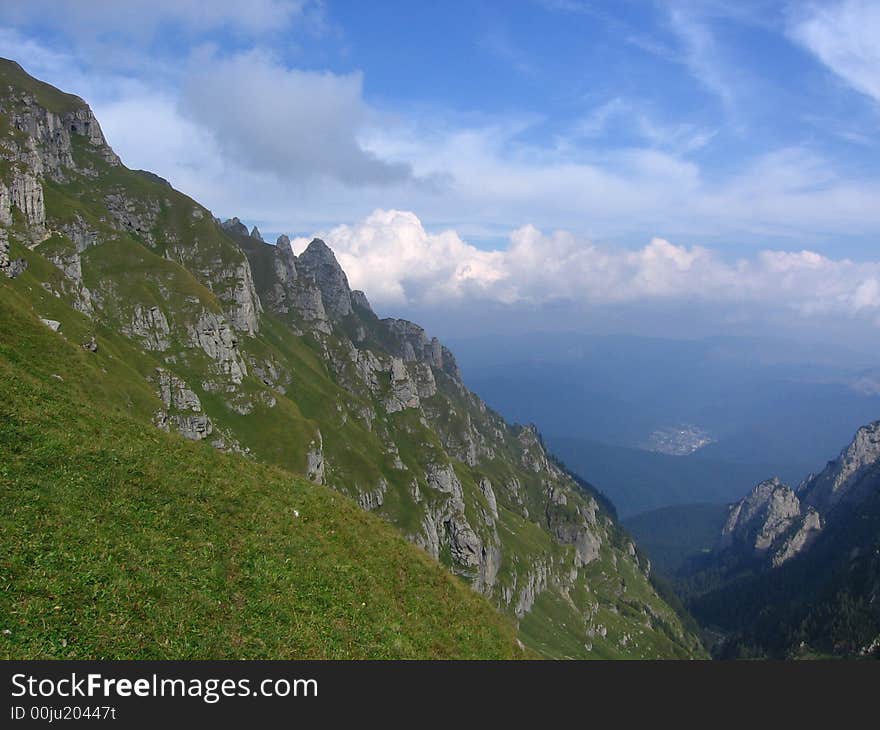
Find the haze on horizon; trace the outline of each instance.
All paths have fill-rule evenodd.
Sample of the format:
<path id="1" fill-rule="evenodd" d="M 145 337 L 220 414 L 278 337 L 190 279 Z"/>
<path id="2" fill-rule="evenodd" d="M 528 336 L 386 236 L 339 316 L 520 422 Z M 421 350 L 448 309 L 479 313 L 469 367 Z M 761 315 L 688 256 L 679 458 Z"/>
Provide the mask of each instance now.
<path id="1" fill-rule="evenodd" d="M 583 2 L 575 0 L 422 4 L 257 0 L 246 5 L 235 2 L 10 0 L 0 7 L 0 55 L 18 60 L 31 74 L 87 99 L 126 165 L 154 171 L 225 218 L 235 214 L 267 235 L 290 234 L 297 250 L 315 233 L 331 243 L 355 287 L 364 289 L 380 314 L 408 315 L 433 328 L 438 335 L 571 330 L 677 337 L 732 335 L 804 340 L 876 354 L 880 323 L 880 151 L 878 145 L 880 82 L 880 6 L 866 0 L 725 3 L 713 1 Z"/>

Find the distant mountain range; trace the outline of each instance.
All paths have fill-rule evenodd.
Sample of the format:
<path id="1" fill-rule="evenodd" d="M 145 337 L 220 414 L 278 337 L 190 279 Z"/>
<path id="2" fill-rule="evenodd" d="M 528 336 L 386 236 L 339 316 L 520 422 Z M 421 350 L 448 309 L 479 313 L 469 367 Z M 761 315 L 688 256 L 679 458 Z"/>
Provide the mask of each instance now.
<path id="1" fill-rule="evenodd" d="M 611 445 L 579 438 L 549 437 L 548 445 L 570 469 L 579 474 L 588 474 L 590 482 L 599 486 L 614 504 L 621 516 L 625 518 L 671 505 L 687 505 L 695 502 L 725 504 L 738 498 L 750 487 L 769 473 L 782 473 L 787 479 L 797 480 L 809 471 L 809 465 L 792 466 L 784 463 L 744 463 L 707 457 L 700 451 L 688 456 L 675 456 L 638 449 Z"/>
<path id="2" fill-rule="evenodd" d="M 467 382 L 509 420 L 536 424 L 566 464 L 609 496 L 625 517 L 672 504 L 723 503 L 737 499 L 757 482 L 772 473 L 794 483 L 823 466 L 824 454 L 833 453 L 860 425 L 872 421 L 880 411 L 880 396 L 863 386 L 868 372 L 859 355 L 742 338 L 675 340 L 628 336 L 593 336 L 574 333 L 533 333 L 521 336 L 495 336 L 453 340 Z M 686 426 L 709 441 L 687 455 L 673 456 L 647 451 L 655 434 L 666 434 Z"/>

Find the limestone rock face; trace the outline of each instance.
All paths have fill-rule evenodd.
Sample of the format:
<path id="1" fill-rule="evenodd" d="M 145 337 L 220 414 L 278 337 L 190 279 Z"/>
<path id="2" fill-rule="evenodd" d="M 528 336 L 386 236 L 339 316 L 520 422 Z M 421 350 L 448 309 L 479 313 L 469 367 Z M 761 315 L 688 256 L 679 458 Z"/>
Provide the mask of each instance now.
<path id="1" fill-rule="evenodd" d="M 315 238 L 297 259 L 297 269 L 301 276 L 314 283 L 320 292 L 324 308 L 331 320 L 341 319 L 352 312 L 351 293 L 347 278 L 331 249 L 322 240 Z"/>
<path id="2" fill-rule="evenodd" d="M 209 417 L 202 413 L 202 406 L 199 398 L 182 379 L 164 368 L 156 368 L 155 381 L 163 408 L 155 414 L 153 420 L 155 425 L 169 432 L 172 428 L 186 438 L 192 440 L 203 440 L 213 433 L 213 425 Z"/>
<path id="3" fill-rule="evenodd" d="M 572 514 L 568 508 L 568 498 L 563 490 L 550 487 L 548 490 L 545 511 L 547 525 L 559 543 L 574 546 L 575 568 L 584 567 L 599 557 L 602 543 L 596 531 L 594 515 L 596 506 L 591 504 L 589 509 L 579 510 Z"/>
<path id="4" fill-rule="evenodd" d="M 223 317 L 213 312 L 203 311 L 195 323 L 187 323 L 187 330 L 190 344 L 203 350 L 216 364 L 219 374 L 228 377 L 232 383 L 239 384 L 247 373 L 245 364 L 239 353 L 235 336 L 232 329 Z"/>
<path id="5" fill-rule="evenodd" d="M 773 554 L 772 567 L 778 567 L 803 551 L 812 541 L 823 527 L 822 518 L 814 508 L 809 507 L 806 513 L 800 521 L 798 529 L 788 537 L 779 549 Z"/>
<path id="6" fill-rule="evenodd" d="M 136 200 L 130 197 L 122 189 L 118 189 L 104 197 L 107 208 L 119 226 L 141 238 L 150 245 L 155 245 L 153 230 L 156 226 L 160 208 L 158 201 L 154 200 Z"/>
<path id="7" fill-rule="evenodd" d="M 381 321 L 391 338 L 396 350 L 395 354 L 407 362 L 425 361 L 435 368 L 443 369 L 443 360 L 442 347 L 436 338 L 429 339 L 421 326 L 404 319 L 389 318 Z"/>
<path id="8" fill-rule="evenodd" d="M 794 491 L 774 477 L 757 485 L 749 496 L 732 507 L 722 531 L 721 547 L 726 548 L 738 541 L 749 544 L 757 552 L 767 551 L 781 535 L 787 532 L 800 516 L 800 503 Z"/>
<path id="9" fill-rule="evenodd" d="M 398 358 L 392 358 L 390 376 L 390 394 L 384 401 L 386 410 L 391 414 L 405 409 L 418 408 L 420 403 L 417 387 L 411 378 L 408 369 L 402 360 Z"/>
<path id="10" fill-rule="evenodd" d="M 196 441 L 208 438 L 213 433 L 213 425 L 209 417 L 203 414 L 197 415 L 174 414 L 170 416 L 162 411 L 158 411 L 154 418 L 154 424 L 163 430 L 170 431 L 173 424 L 179 434 L 185 438 Z"/>
<path id="11" fill-rule="evenodd" d="M 306 473 L 309 479 L 318 484 L 324 484 L 325 466 L 323 450 L 323 440 L 320 431 L 317 431 L 315 439 L 310 443 L 307 455 L 307 468 Z"/>
<path id="12" fill-rule="evenodd" d="M 768 560 L 770 567 L 778 567 L 805 551 L 819 538 L 827 523 L 857 507 L 859 502 L 875 490 L 876 477 L 880 476 L 880 420 L 860 428 L 849 445 L 818 475 L 810 475 L 794 491 L 775 478 L 759 483 L 745 499 L 732 505 L 721 535 L 718 548 L 721 552 L 745 548 L 753 555 Z"/>
<path id="13" fill-rule="evenodd" d="M 325 305 L 324 293 L 313 275 L 301 275 L 302 264 L 294 254 L 288 236 L 282 235 L 277 240 L 272 252 L 272 264 L 274 279 L 267 294 L 267 304 L 272 312 L 284 315 L 293 313 L 305 323 L 306 327 L 322 334 L 330 334 L 332 330 L 331 320 Z"/>
<path id="14" fill-rule="evenodd" d="M 353 290 L 351 293 L 351 300 L 352 304 L 357 306 L 373 315 L 374 313 L 365 293 L 359 290 Z"/>
<path id="15" fill-rule="evenodd" d="M 224 229 L 242 236 L 249 236 L 248 231 L 246 226 L 236 217 L 234 217 L 225 221 L 221 224 Z"/>
<path id="16" fill-rule="evenodd" d="M 163 368 L 156 368 L 156 381 L 158 386 L 160 397 L 166 409 L 172 408 L 183 411 L 201 412 L 202 408 L 200 400 L 194 392 L 188 388 L 185 382 L 180 378 Z"/>
<path id="17" fill-rule="evenodd" d="M 151 306 L 136 304 L 132 313 L 130 322 L 122 328 L 124 333 L 131 337 L 138 339 L 147 350 L 163 352 L 170 347 L 170 338 L 171 330 L 167 319 L 161 309 L 156 305 Z"/>
<path id="18" fill-rule="evenodd" d="M 298 277 L 296 266 L 296 258 L 291 247 L 290 240 L 286 235 L 280 235 L 277 240 L 273 252 L 272 260 L 274 275 L 274 280 L 266 297 L 266 304 L 270 311 L 280 314 L 287 314 L 290 310 L 296 296 L 293 290 Z"/>
<path id="19" fill-rule="evenodd" d="M 360 492 L 358 496 L 358 503 L 361 508 L 367 511 L 372 511 L 380 508 L 384 503 L 384 498 L 388 488 L 388 483 L 384 478 L 380 478 L 378 484 L 375 489 L 367 491 Z"/>
<path id="20" fill-rule="evenodd" d="M 61 288 L 70 295 L 73 306 L 84 314 L 91 315 L 94 309 L 91 291 L 83 283 L 82 261 L 79 250 L 75 248 L 51 251 L 45 254 L 46 258 L 54 264 L 64 275 L 67 281 Z"/>
<path id="21" fill-rule="evenodd" d="M 514 608 L 514 612 L 517 618 L 522 618 L 531 611 L 538 596 L 546 590 L 550 573 L 546 564 L 542 561 L 535 564 L 527 573 L 524 581 L 517 594 Z M 511 603 L 512 595 L 505 596 L 508 604 Z"/>
<path id="22" fill-rule="evenodd" d="M 24 218 L 29 229 L 33 242 L 38 242 L 46 237 L 45 218 L 45 208 L 42 184 L 37 177 L 28 170 L 23 172 L 19 170 L 13 173 L 10 187 L 5 195 L 0 195 L 0 202 L 7 198 L 10 204 L 0 215 L 4 219 L 8 219 L 11 223 L 11 205 L 19 210 Z"/>
<path id="23" fill-rule="evenodd" d="M 778 477 L 759 483 L 745 499 L 731 506 L 719 543 L 719 550 L 742 550 L 746 556 L 767 560 L 772 567 L 781 565 L 802 552 L 815 538 L 823 525 L 820 515 L 812 508 L 805 508 L 793 490 L 780 482 Z"/>
<path id="24" fill-rule="evenodd" d="M 482 478 L 479 484 L 481 491 L 486 499 L 490 514 L 494 519 L 498 519 L 498 509 L 497 502 L 491 482 L 488 478 Z"/>
<path id="25" fill-rule="evenodd" d="M 231 292 L 226 303 L 226 308 L 231 325 L 237 330 L 253 337 L 259 330 L 259 315 L 262 311 L 262 304 L 256 292 L 251 269 L 246 259 L 242 259 L 238 264 L 230 269 L 227 276 L 223 278 L 232 283 Z"/>
<path id="26" fill-rule="evenodd" d="M 839 503 L 858 500 L 863 495 L 858 487 L 861 476 L 872 469 L 876 469 L 880 460 L 880 420 L 859 428 L 852 441 L 840 454 L 837 459 L 831 461 L 821 473 L 808 479 L 798 487 L 798 493 L 804 503 L 824 513 L 836 507 Z"/>
<path id="27" fill-rule="evenodd" d="M 14 278 L 23 273 L 27 266 L 27 262 L 23 259 L 12 259 L 9 254 L 10 250 L 10 246 L 7 233 L 4 229 L 0 229 L 0 272 L 10 278 Z"/>
<path id="28" fill-rule="evenodd" d="M 437 559 L 444 548 L 448 549 L 454 571 L 471 579 L 474 589 L 487 595 L 492 593 L 502 561 L 500 542 L 493 522 L 483 526 L 487 529 L 484 539 L 480 536 L 474 526 L 465 515 L 465 503 L 462 485 L 451 465 L 430 464 L 425 475 L 427 489 L 441 499 L 432 498 L 425 511 L 421 532 L 411 538 Z M 420 501 L 426 496 L 419 491 L 418 497 Z"/>
<path id="29" fill-rule="evenodd" d="M 3 110 L 9 114 L 14 127 L 34 141 L 34 147 L 39 150 L 42 167 L 40 171 L 56 179 L 63 179 L 65 168 L 76 167 L 72 142 L 72 136 L 83 137 L 89 146 L 94 150 L 111 166 L 121 165 L 118 157 L 107 144 L 98 122 L 89 108 L 81 99 L 71 97 L 70 108 L 60 113 L 53 112 L 40 104 L 31 92 L 22 91 L 10 98 L 10 108 Z"/>
<path id="30" fill-rule="evenodd" d="M 23 215 L 32 243 L 38 243 L 47 236 L 44 194 L 42 183 L 44 177 L 63 182 L 69 169 L 88 173 L 88 168 L 78 166 L 73 151 L 72 137 L 84 137 L 87 145 L 111 165 L 120 165 L 119 159 L 106 143 L 98 123 L 91 111 L 80 98 L 70 97 L 69 108 L 60 112 L 53 111 L 40 104 L 32 91 L 19 89 L 5 95 L 0 106 L 0 112 L 8 118 L 12 132 L 0 144 L 0 158 L 12 164 L 6 180 L 0 180 L 0 225 L 11 226 L 13 206 Z M 15 64 L 20 73 L 25 73 Z"/>
<path id="31" fill-rule="evenodd" d="M 293 288 L 293 294 L 290 300 L 292 309 L 303 319 L 310 328 L 323 334 L 329 334 L 333 331 L 330 319 L 325 309 L 324 301 L 320 289 L 311 282 L 304 282 Z"/>

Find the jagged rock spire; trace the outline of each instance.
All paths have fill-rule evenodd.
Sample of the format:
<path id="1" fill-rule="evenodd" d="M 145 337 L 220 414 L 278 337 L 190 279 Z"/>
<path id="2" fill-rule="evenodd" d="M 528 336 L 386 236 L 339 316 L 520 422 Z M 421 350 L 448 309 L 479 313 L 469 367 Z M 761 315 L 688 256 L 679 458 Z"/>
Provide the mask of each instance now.
<path id="1" fill-rule="evenodd" d="M 321 292 L 325 310 L 332 319 L 338 319 L 344 317 L 352 312 L 351 297 L 351 290 L 346 275 L 337 260 L 333 252 L 321 239 L 314 238 L 306 249 L 297 259 L 297 268 L 300 274 L 306 278 L 312 280 Z"/>
<path id="2" fill-rule="evenodd" d="M 250 232 L 250 236 L 260 241 L 264 240 L 257 226 L 255 225 Z"/>
<path id="3" fill-rule="evenodd" d="M 234 218 L 228 219 L 221 224 L 222 228 L 232 233 L 245 236 L 249 235 L 247 229 L 238 217 L 232 217 Z"/>
<path id="4" fill-rule="evenodd" d="M 359 290 L 353 290 L 351 293 L 351 300 L 353 305 L 356 305 L 361 308 L 374 315 L 374 313 L 367 297 L 363 291 Z"/>

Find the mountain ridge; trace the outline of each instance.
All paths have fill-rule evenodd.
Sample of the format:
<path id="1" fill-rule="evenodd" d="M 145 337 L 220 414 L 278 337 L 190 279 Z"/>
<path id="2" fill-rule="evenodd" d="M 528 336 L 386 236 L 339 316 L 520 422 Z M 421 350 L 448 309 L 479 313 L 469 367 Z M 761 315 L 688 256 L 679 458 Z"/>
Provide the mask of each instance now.
<path id="1" fill-rule="evenodd" d="M 795 657 L 815 654 L 834 656 L 876 656 L 880 641 L 880 560 L 880 420 L 860 427 L 850 442 L 820 473 L 809 476 L 793 489 L 775 477 L 761 482 L 743 499 L 730 505 L 714 553 L 693 558 L 691 564 L 680 571 L 679 582 L 688 594 L 688 605 L 698 619 L 727 633 L 727 637 L 717 650 L 721 656 L 754 656 Z"/>
<path id="2" fill-rule="evenodd" d="M 700 656 L 702 649 L 649 584 L 649 566 L 593 493 L 553 462 L 534 428 L 508 425 L 463 385 L 453 354 L 412 322 L 375 317 L 365 294 L 353 292 L 332 251 L 317 239 L 297 258 L 283 238 L 273 247 L 235 218 L 222 225 L 209 211 L 153 174 L 127 170 L 106 143 L 96 119 L 82 100 L 37 83 L 15 65 L 0 61 L 0 124 L 4 130 L 0 184 L 0 281 L 28 300 L 36 316 L 57 323 L 54 337 L 75 338 L 96 358 L 124 357 L 125 367 L 110 405 L 136 419 L 239 458 L 272 464 L 330 486 L 397 527 L 408 539 L 465 580 L 516 622 L 522 642 L 546 655 L 559 657 Z"/>

